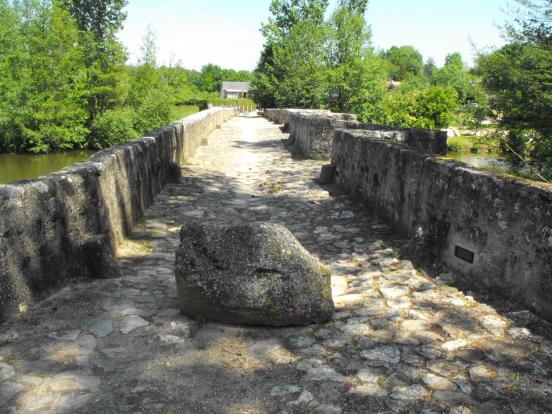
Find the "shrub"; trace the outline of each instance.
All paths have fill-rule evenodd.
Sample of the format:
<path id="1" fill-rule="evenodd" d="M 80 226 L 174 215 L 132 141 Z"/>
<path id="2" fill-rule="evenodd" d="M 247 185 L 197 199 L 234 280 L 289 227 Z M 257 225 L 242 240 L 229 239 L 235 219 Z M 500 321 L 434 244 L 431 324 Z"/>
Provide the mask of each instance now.
<path id="1" fill-rule="evenodd" d="M 107 148 L 116 144 L 130 140 L 135 138 L 139 135 L 134 128 L 134 113 L 132 109 L 128 108 L 120 108 L 118 109 L 108 110 L 99 115 L 93 122 L 91 130 L 91 146 L 97 149 Z"/>
<path id="2" fill-rule="evenodd" d="M 451 123 L 454 117 L 454 111 L 457 106 L 457 94 L 455 90 L 450 87 L 433 86 L 425 90 L 419 94 L 416 100 L 416 120 L 414 127 L 434 129 L 447 128 Z"/>
<path id="3" fill-rule="evenodd" d="M 142 134 L 168 124 L 172 121 L 173 102 L 162 95 L 152 95 L 144 99 L 144 101 L 136 109 L 134 120 L 134 128 L 138 133 Z"/>

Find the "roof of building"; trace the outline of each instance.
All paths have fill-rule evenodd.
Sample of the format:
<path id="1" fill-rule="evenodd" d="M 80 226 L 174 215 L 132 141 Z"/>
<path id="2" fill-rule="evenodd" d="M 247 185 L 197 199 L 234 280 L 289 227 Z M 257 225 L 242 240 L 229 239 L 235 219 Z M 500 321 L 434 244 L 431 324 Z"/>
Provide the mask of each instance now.
<path id="1" fill-rule="evenodd" d="M 248 82 L 231 82 L 225 81 L 222 83 L 222 87 L 221 89 L 226 91 L 229 92 L 249 92 L 250 88 L 250 83 Z"/>

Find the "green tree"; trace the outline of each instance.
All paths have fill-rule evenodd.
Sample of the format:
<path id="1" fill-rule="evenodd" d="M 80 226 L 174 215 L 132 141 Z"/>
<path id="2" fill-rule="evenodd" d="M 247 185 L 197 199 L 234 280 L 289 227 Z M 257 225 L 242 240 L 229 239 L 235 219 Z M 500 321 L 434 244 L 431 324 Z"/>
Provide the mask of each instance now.
<path id="1" fill-rule="evenodd" d="M 338 8 L 332 15 L 330 19 L 326 52 L 326 64 L 328 69 L 326 73 L 327 95 L 327 104 L 331 110 L 338 112 L 362 113 L 364 117 L 376 117 L 378 110 L 374 111 L 382 101 L 385 91 L 385 77 L 381 60 L 374 56 L 370 41 L 371 37 L 371 32 L 364 17 L 368 1 L 348 0 L 341 0 Z"/>
<path id="2" fill-rule="evenodd" d="M 388 94 L 385 100 L 385 107 L 386 119 L 385 123 L 402 127 L 415 128 L 423 128 L 436 129 L 447 128 L 453 120 L 454 116 L 454 111 L 457 106 L 457 99 L 455 90 L 451 87 L 435 86 L 428 86 L 422 87 L 418 82 L 410 86 L 408 82 Z"/>
<path id="3" fill-rule="evenodd" d="M 74 21 L 65 10 L 57 6 L 30 0 L 11 4 L 5 0 L 0 3 L 0 20 L 2 24 L 0 31 L 0 45 L 9 52 L 0 54 L 0 66 L 3 70 L 0 92 L 0 146 L 13 150 L 26 150 L 36 152 L 46 152 L 53 148 L 63 149 L 84 146 L 88 130 L 84 127 L 86 90 L 86 79 L 84 71 L 84 54 L 82 49 L 74 46 L 78 43 L 79 33 Z"/>
<path id="4" fill-rule="evenodd" d="M 451 87 L 455 89 L 458 100 L 459 110 L 459 121 L 469 123 L 478 122 L 484 119 L 487 114 L 487 107 L 486 96 L 478 81 L 467 69 L 460 53 L 451 53 L 446 58 L 444 67 L 433 71 L 433 83 L 438 86 Z"/>
<path id="5" fill-rule="evenodd" d="M 424 67 L 423 58 L 420 52 L 411 46 L 394 46 L 383 53 L 383 57 L 388 64 L 388 69 L 390 78 L 396 81 L 402 81 L 414 76 L 421 76 L 424 72 Z"/>
<path id="6" fill-rule="evenodd" d="M 437 69 L 437 66 L 434 59 L 430 57 L 426 62 L 424 65 L 424 74 L 428 79 L 432 79 L 434 71 Z"/>
<path id="7" fill-rule="evenodd" d="M 317 26 L 309 19 L 295 24 L 283 42 L 279 43 L 274 49 L 274 56 L 275 72 L 278 80 L 274 94 L 276 105 L 280 107 L 319 108 L 323 100 L 323 59 L 324 29 Z"/>
<path id="8" fill-rule="evenodd" d="M 265 38 L 265 42 L 259 63 L 253 74 L 251 89 L 254 99 L 262 106 L 267 107 L 296 102 L 309 106 L 319 103 L 321 93 L 319 89 L 320 73 L 320 56 L 316 56 L 320 51 L 323 41 L 324 17 L 329 0 L 272 0 L 270 8 L 271 16 L 266 24 L 262 24 L 261 31 Z M 299 79 L 292 77 L 307 75 L 308 84 L 302 85 Z M 314 74 L 301 67 L 301 60 L 311 70 L 316 66 Z M 308 96 L 304 93 L 310 86 L 316 86 L 315 90 Z M 296 97 L 288 99 L 285 96 L 286 91 L 290 91 Z M 294 61 L 285 61 L 286 57 L 300 60 Z M 293 45 L 297 45 L 300 49 L 294 52 Z M 305 40 L 305 44 L 300 44 L 300 39 Z M 312 29 L 311 33 L 307 32 Z"/>
<path id="9" fill-rule="evenodd" d="M 116 36 L 117 33 L 122 27 L 127 15 L 124 11 L 126 0 L 56 0 L 69 11 L 76 21 L 80 32 L 80 43 L 85 50 L 88 97 L 88 117 L 87 126 L 91 124 L 97 115 L 107 109 L 116 107 L 125 101 L 128 88 L 127 70 L 125 65 L 127 56 L 123 46 Z"/>
<path id="10" fill-rule="evenodd" d="M 513 16 L 513 22 L 507 26 L 507 33 L 510 43 L 503 47 L 488 54 L 478 56 L 478 71 L 482 77 L 484 86 L 490 96 L 490 106 L 496 115 L 498 124 L 508 132 L 508 141 L 504 142 L 504 150 L 508 152 L 512 150 L 519 154 L 528 155 L 545 163 L 552 168 L 552 129 L 550 121 L 552 117 L 552 46 L 552 0 L 519 0 L 518 3 L 523 6 L 519 13 Z"/>
<path id="11" fill-rule="evenodd" d="M 521 152 L 533 150 L 532 155 L 540 159 L 552 159 L 552 128 L 550 120 L 552 119 L 552 50 L 532 44 L 524 44 L 514 43 L 505 46 L 488 55 L 480 56 L 478 69 L 483 78 L 483 84 L 490 94 L 490 106 L 498 116 L 498 121 L 502 127 L 509 131 L 511 139 L 510 145 L 516 150 Z M 533 142 L 534 147 L 529 146 Z"/>

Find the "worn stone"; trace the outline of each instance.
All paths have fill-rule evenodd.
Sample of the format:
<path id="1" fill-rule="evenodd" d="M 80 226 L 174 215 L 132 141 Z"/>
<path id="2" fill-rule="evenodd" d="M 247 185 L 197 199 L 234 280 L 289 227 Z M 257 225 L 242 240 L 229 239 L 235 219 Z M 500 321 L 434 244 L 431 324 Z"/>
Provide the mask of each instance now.
<path id="1" fill-rule="evenodd" d="M 365 359 L 375 364 L 397 364 L 400 360 L 400 349 L 396 347 L 386 346 L 379 347 L 361 352 L 361 356 Z"/>
<path id="2" fill-rule="evenodd" d="M 408 255 L 399 235 L 346 195 L 321 188 L 317 180 L 322 162 L 292 159 L 280 139 L 287 136 L 263 119 L 239 117 L 227 123 L 210 138 L 211 145 L 197 148 L 197 153 L 182 169 L 181 183 L 167 184 L 143 215 L 139 229 L 118 247 L 122 277 L 115 280 L 98 279 L 72 283 L 70 287 L 52 294 L 20 316 L 0 325 L 0 362 L 14 369 L 0 385 L 13 385 L 11 399 L 1 406 L 0 411 L 32 413 L 139 413 L 180 411 L 185 407 L 207 413 L 227 412 L 313 413 L 317 410 L 340 410 L 344 413 L 387 412 L 442 414 L 463 409 L 477 413 L 484 402 L 498 403 L 503 413 L 528 414 L 549 412 L 552 345 L 548 324 L 529 311 L 497 312 L 489 305 L 482 306 L 480 297 L 494 304 L 494 291 L 461 293 L 422 275 L 424 270 L 412 264 L 414 271 L 402 269 L 403 259 L 389 267 L 378 267 L 382 259 Z M 178 245 L 179 222 L 192 219 L 210 223 L 239 224 L 270 220 L 286 226 L 308 250 L 337 275 L 335 296 L 362 295 L 364 301 L 346 306 L 323 325 L 274 329 L 252 326 L 232 326 L 198 319 L 194 321 L 180 314 L 174 276 L 174 253 Z M 486 315 L 498 317 L 508 324 L 502 336 L 493 336 L 478 319 Z M 425 388 L 421 399 L 395 399 L 390 396 L 396 388 L 409 388 L 414 384 Z M 458 390 L 433 390 L 422 381 L 427 373 L 454 383 Z M 87 330 L 98 320 L 113 320 L 113 332 L 101 339 Z M 469 369 L 482 364 L 497 373 L 488 381 L 473 381 Z M 400 285 L 411 290 L 398 299 L 384 299 L 379 288 Z M 149 324 L 126 335 L 120 331 L 127 317 L 140 317 Z M 390 309 L 387 302 L 409 300 L 411 308 Z M 510 335 L 515 326 L 533 332 L 530 337 Z M 76 375 L 54 380 L 54 392 L 49 385 L 53 378 L 67 370 Z M 389 347 L 397 349 L 377 356 L 372 351 Z M 280 188 L 258 187 L 262 182 L 279 183 Z M 67 333 L 79 329 L 83 330 L 74 342 Z M 406 341 L 414 339 L 421 344 L 398 343 L 404 332 Z M 77 383 L 77 377 L 100 379 L 100 386 L 92 379 Z M 500 299 L 501 310 L 514 305 Z M 361 356 L 364 351 L 371 352 L 369 360 Z"/>
<path id="3" fill-rule="evenodd" d="M 90 325 L 88 329 L 90 333 L 91 333 L 98 337 L 102 338 L 109 335 L 113 332 L 113 321 L 111 320 L 99 320 Z"/>
<path id="4" fill-rule="evenodd" d="M 472 380 L 476 382 L 480 382 L 489 381 L 493 380 L 496 376 L 496 372 L 490 368 L 483 365 L 477 365 L 469 369 L 469 373 Z"/>
<path id="5" fill-rule="evenodd" d="M 142 318 L 136 315 L 131 315 L 124 318 L 122 324 L 121 328 L 121 332 L 124 334 L 128 334 L 137 329 L 148 325 L 149 323 L 145 320 Z"/>
<path id="6" fill-rule="evenodd" d="M 426 373 L 423 377 L 423 383 L 429 388 L 433 390 L 448 391 L 453 391 L 457 390 L 457 386 L 446 378 L 435 375 L 430 373 Z"/>
<path id="7" fill-rule="evenodd" d="M 390 394 L 391 398 L 398 400 L 409 400 L 407 401 L 416 400 L 420 400 L 424 398 L 427 394 L 427 390 L 421 385 L 416 384 L 408 387 L 395 387 Z"/>
<path id="8" fill-rule="evenodd" d="M 391 285 L 389 286 L 381 287 L 380 290 L 381 294 L 387 299 L 396 299 L 404 296 L 408 294 L 410 289 L 406 286 L 400 285 Z"/>
<path id="9" fill-rule="evenodd" d="M 285 227 L 273 224 L 260 223 L 237 226 L 187 224 L 183 226 L 180 236 L 181 243 L 177 254 L 176 267 L 176 276 L 181 310 L 187 315 L 207 318 L 224 322 L 277 326 L 323 323 L 329 319 L 333 311 L 330 274 L 319 262 L 306 251 Z"/>

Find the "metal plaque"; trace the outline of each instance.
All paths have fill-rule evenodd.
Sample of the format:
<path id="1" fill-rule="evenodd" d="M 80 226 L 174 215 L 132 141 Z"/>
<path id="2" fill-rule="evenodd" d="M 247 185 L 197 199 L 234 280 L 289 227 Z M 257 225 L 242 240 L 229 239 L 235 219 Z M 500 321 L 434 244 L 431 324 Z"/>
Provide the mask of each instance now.
<path id="1" fill-rule="evenodd" d="M 474 263 L 475 255 L 475 253 L 459 246 L 455 246 L 455 256 L 460 259 L 469 263 L 472 264 Z"/>

